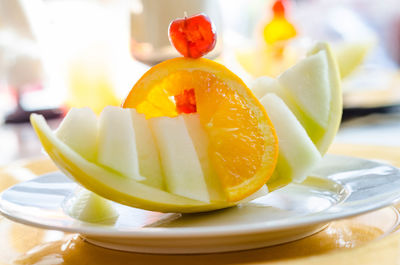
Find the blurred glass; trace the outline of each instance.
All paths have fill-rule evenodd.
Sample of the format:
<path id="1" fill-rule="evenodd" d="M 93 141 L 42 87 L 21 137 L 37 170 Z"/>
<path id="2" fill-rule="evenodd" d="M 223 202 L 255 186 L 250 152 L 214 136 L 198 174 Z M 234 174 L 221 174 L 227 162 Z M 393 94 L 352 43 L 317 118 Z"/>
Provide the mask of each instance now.
<path id="1" fill-rule="evenodd" d="M 219 2 L 214 0 L 130 0 L 131 52 L 134 58 L 149 65 L 153 65 L 160 62 L 180 55 L 170 43 L 168 37 L 168 27 L 171 21 L 177 18 L 183 18 L 185 15 L 190 16 L 201 13 L 207 14 L 211 19 L 216 27 L 217 33 L 217 44 L 213 51 L 209 53 L 207 57 L 215 58 L 221 52 L 222 48 L 222 30 L 220 9 Z"/>
<path id="2" fill-rule="evenodd" d="M 7 116 L 6 121 L 11 120 L 19 120 L 23 121 L 25 111 L 22 105 L 22 94 L 27 91 L 38 90 L 42 89 L 43 70 L 40 55 L 40 50 L 33 34 L 29 26 L 29 22 L 19 0 L 13 1 L 0 0 L 0 87 L 1 103 L 0 111 L 4 112 L 14 110 L 11 114 Z"/>
<path id="3" fill-rule="evenodd" d="M 27 2 L 26 4 L 37 10 L 34 21 L 43 50 L 44 61 L 50 86 L 57 88 L 60 97 L 66 98 L 67 107 L 89 107 L 99 114 L 106 105 L 120 105 L 120 100 L 116 92 L 121 76 L 126 74 L 126 69 L 121 69 L 129 58 L 128 15 L 126 1 L 57 0 L 48 0 L 33 6 Z"/>

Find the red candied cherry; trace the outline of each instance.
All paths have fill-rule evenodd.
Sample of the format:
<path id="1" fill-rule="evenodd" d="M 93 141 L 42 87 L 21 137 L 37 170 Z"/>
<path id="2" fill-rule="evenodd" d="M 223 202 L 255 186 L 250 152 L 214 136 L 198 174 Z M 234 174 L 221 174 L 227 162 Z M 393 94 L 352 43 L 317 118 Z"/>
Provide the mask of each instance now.
<path id="1" fill-rule="evenodd" d="M 179 114 L 184 113 L 188 114 L 191 113 L 196 113 L 197 109 L 194 89 L 190 89 L 188 90 L 184 90 L 182 94 L 174 95 L 176 106 L 177 111 Z"/>
<path id="2" fill-rule="evenodd" d="M 169 24 L 169 37 L 170 41 L 177 51 L 185 57 L 193 58 L 197 58 L 201 57 L 211 51 L 215 47 L 216 41 L 216 35 L 215 28 L 213 24 L 208 16 L 204 14 L 199 14 L 191 17 L 187 17 L 176 19 Z"/>

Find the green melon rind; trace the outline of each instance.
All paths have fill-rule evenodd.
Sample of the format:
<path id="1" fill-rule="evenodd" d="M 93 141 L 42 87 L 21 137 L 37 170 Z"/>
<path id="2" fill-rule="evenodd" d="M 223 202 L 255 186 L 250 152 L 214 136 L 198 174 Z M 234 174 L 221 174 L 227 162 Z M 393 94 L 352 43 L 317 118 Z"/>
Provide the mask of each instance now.
<path id="1" fill-rule="evenodd" d="M 323 138 L 322 138 L 314 143 L 323 156 L 328 150 L 338 131 L 341 121 L 342 113 L 343 109 L 342 104 L 342 94 L 340 72 L 338 64 L 329 44 L 325 43 L 319 43 L 307 54 L 311 55 L 315 54 L 321 51 L 326 51 L 328 67 L 329 71 L 328 71 L 331 87 L 331 101 L 328 121 L 328 125 L 325 129 L 326 132 Z"/>

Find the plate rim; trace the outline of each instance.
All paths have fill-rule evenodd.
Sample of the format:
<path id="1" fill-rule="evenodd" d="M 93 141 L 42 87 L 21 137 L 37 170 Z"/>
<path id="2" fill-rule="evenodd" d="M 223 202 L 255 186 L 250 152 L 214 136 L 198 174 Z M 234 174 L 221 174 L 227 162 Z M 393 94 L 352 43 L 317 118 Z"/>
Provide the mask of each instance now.
<path id="1" fill-rule="evenodd" d="M 282 220 L 268 223 L 263 222 L 251 224 L 240 224 L 225 226 L 191 227 L 141 227 L 130 230 L 119 230 L 104 225 L 92 224 L 76 220 L 75 221 L 80 224 L 79 227 L 67 227 L 45 224 L 29 220 L 12 214 L 12 211 L 8 211 L 4 210 L 4 205 L 3 194 L 18 185 L 18 183 L 1 192 L 0 197 L 0 214 L 13 221 L 27 225 L 44 229 L 61 231 L 71 233 L 78 233 L 84 235 L 97 237 L 124 238 L 144 238 L 148 239 L 157 238 L 208 238 L 212 238 L 224 236 L 235 236 L 248 235 L 288 230 L 298 228 L 318 225 L 327 223 L 332 221 L 360 215 L 369 212 L 387 207 L 400 202 L 400 194 L 394 199 L 388 197 L 384 200 L 358 208 L 350 212 L 340 212 L 328 214 L 324 213 L 330 207 L 319 212 L 304 216 L 300 219 L 290 219 L 282 224 Z M 329 156 L 349 158 L 366 161 L 391 167 L 400 173 L 400 169 L 388 163 L 379 162 L 369 159 L 365 159 L 356 157 L 339 155 L 333 155 L 329 154 Z M 40 175 L 33 179 L 20 183 L 24 183 L 46 177 L 53 174 L 64 175 L 59 171 L 52 172 Z M 274 224 L 280 222 L 279 226 Z M 69 180 L 65 175 L 64 177 Z"/>

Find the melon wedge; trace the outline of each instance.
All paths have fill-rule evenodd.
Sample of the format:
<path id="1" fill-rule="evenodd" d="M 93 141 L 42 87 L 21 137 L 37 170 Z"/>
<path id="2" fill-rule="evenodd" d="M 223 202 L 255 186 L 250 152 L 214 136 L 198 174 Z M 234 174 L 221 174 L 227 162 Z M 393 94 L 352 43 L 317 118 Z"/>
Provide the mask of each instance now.
<path id="1" fill-rule="evenodd" d="M 309 53 L 307 58 L 298 62 L 296 65 L 286 71 L 273 82 L 268 78 L 260 78 L 254 82 L 253 86 L 259 99 L 268 93 L 275 93 L 280 97 L 295 115 L 306 131 L 310 138 L 322 155 L 326 153 L 336 134 L 340 124 L 342 113 L 342 95 L 339 70 L 336 60 L 332 53 L 330 46 L 325 43 L 318 43 Z"/>
<path id="2" fill-rule="evenodd" d="M 119 214 L 113 206 L 111 202 L 103 198 L 98 195 L 83 188 L 79 187 L 76 193 L 72 203 L 68 209 L 70 216 L 81 221 L 94 223 L 105 222 L 113 222 L 117 218 Z"/>
<path id="3" fill-rule="evenodd" d="M 323 51 L 326 57 L 327 67 L 328 72 L 329 92 L 330 99 L 329 104 L 328 117 L 326 123 L 320 135 L 318 135 L 314 138 L 310 137 L 322 155 L 326 153 L 334 139 L 340 126 L 343 108 L 342 99 L 342 94 L 340 74 L 338 65 L 336 59 L 331 50 L 330 46 L 326 43 L 318 43 L 309 53 L 309 55 L 313 55 Z M 304 124 L 304 126 L 309 135 L 313 129 L 312 123 L 310 127 L 310 125 Z M 316 88 L 309 88 L 312 89 L 318 89 Z M 317 98 L 312 100 L 318 100 Z"/>
<path id="4" fill-rule="evenodd" d="M 200 122 L 199 116 L 196 112 L 195 114 L 186 114 L 182 115 L 185 121 L 186 126 L 189 134 L 191 138 L 199 160 L 201 165 L 208 191 L 209 195 L 211 201 L 226 201 L 227 199 L 223 190 L 220 182 L 214 167 L 213 167 L 209 152 L 209 138 L 205 131 Z"/>
<path id="5" fill-rule="evenodd" d="M 131 117 L 131 112 L 127 109 L 111 106 L 107 106 L 102 112 L 99 118 L 98 157 L 97 162 L 114 170 L 125 176 L 138 180 L 144 180 L 145 178 L 139 174 L 139 164 L 136 144 L 135 133 Z"/>
<path id="6" fill-rule="evenodd" d="M 342 96 L 338 66 L 328 44 L 318 43 L 310 52 L 308 57 L 302 60 L 275 79 L 264 77 L 258 78 L 253 84 L 252 89 L 263 105 L 276 129 L 279 142 L 279 156 L 276 171 L 267 184 L 270 191 L 286 185 L 292 181 L 302 181 L 327 151 L 335 136 L 340 124 L 342 112 Z"/>
<path id="7" fill-rule="evenodd" d="M 279 142 L 279 156 L 277 165 L 273 176 L 268 182 L 268 187 L 272 190 L 278 188 L 283 184 L 291 181 L 302 182 L 313 167 L 319 163 L 322 159 L 321 155 L 313 143 L 300 123 L 283 101 L 283 100 L 273 93 L 269 93 L 262 98 L 261 102 L 265 109 L 273 124 L 277 134 Z"/>
<path id="8" fill-rule="evenodd" d="M 141 175 L 145 177 L 145 179 L 140 182 L 156 188 L 165 189 L 163 173 L 162 172 L 159 154 L 149 123 L 144 114 L 137 113 L 135 109 L 130 109 L 132 121 L 135 132 L 135 137 L 138 156 L 139 164 L 139 171 Z"/>
<path id="9" fill-rule="evenodd" d="M 58 138 L 67 145 L 86 159 L 90 161 L 96 161 L 97 157 L 97 137 L 98 139 L 97 117 L 91 109 L 86 107 L 87 108 L 74 108 L 69 111 L 66 116 L 61 123 L 55 133 Z"/>
<path id="10" fill-rule="evenodd" d="M 117 173 L 100 166 L 85 159 L 57 138 L 44 119 L 42 115 L 33 114 L 31 117 L 31 123 L 39 138 L 45 150 L 53 161 L 63 173 L 87 189 L 105 198 L 122 204 L 147 210 L 163 212 L 180 212 L 185 213 L 209 211 L 229 207 L 234 205 L 234 203 L 218 202 L 213 202 L 207 203 L 196 200 L 190 199 L 163 191 L 138 182 L 129 177 L 125 177 Z"/>
<path id="11" fill-rule="evenodd" d="M 187 129 L 182 115 L 175 117 L 159 117 L 149 119 L 157 144 L 160 154 L 161 162 L 164 173 L 167 190 L 171 193 L 206 202 L 210 202 L 210 198 L 201 165 L 192 140 Z"/>
<path id="12" fill-rule="evenodd" d="M 328 119 L 331 99 L 327 59 L 326 51 L 319 51 L 314 54 L 312 54 L 295 65 L 283 73 L 278 78 L 280 83 L 293 97 L 297 104 L 308 117 L 317 122 L 320 126 L 324 127 L 328 124 Z"/>

